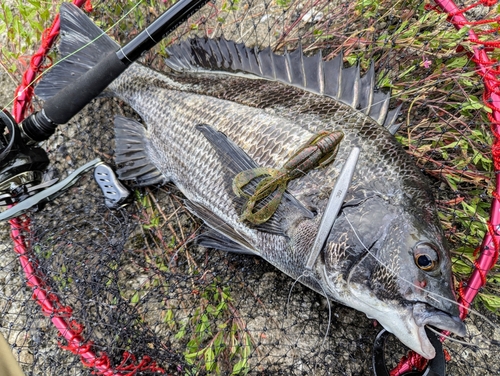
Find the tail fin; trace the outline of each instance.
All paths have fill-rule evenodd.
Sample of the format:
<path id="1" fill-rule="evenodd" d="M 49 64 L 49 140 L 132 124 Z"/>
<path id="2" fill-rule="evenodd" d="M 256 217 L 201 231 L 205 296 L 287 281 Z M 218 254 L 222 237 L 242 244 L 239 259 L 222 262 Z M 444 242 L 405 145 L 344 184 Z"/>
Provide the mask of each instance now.
<path id="1" fill-rule="evenodd" d="M 60 19 L 61 19 L 59 52 L 62 58 L 45 74 L 43 79 L 36 85 L 35 94 L 40 98 L 45 100 L 53 96 L 63 88 L 73 82 L 90 69 L 97 64 L 100 60 L 111 52 L 117 50 L 119 46 L 100 29 L 77 7 L 70 3 L 63 3 L 60 8 Z"/>

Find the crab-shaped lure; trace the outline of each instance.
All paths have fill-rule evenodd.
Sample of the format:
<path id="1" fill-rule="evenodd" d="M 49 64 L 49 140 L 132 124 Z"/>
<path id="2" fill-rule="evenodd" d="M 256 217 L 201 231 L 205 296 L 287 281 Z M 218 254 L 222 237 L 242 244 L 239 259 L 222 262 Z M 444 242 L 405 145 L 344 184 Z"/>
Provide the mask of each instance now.
<path id="1" fill-rule="evenodd" d="M 245 220 L 253 224 L 258 225 L 268 221 L 276 211 L 286 190 L 287 186 L 290 181 L 301 177 L 308 173 L 310 170 L 323 167 L 334 161 L 338 151 L 340 142 L 345 135 L 339 131 L 321 131 L 316 134 L 295 152 L 292 156 L 280 169 L 276 169 L 264 167 L 259 167 L 243 171 L 236 175 L 233 181 L 232 187 L 233 191 L 238 197 L 242 197 L 247 199 L 241 217 L 241 221 Z M 261 178 L 257 184 L 254 192 L 251 196 L 242 190 L 245 186 L 257 178 Z M 260 202 L 263 204 L 261 208 L 256 209 L 256 205 Z"/>

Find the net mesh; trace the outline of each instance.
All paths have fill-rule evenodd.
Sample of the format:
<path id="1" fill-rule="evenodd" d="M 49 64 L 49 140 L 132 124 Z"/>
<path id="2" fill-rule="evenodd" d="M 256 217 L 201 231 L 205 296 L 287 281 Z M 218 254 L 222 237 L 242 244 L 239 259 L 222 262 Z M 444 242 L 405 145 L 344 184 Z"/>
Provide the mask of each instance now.
<path id="1" fill-rule="evenodd" d="M 182 195 L 174 185 L 135 190 L 133 203 L 116 211 L 106 208 L 102 193 L 89 172 L 65 194 L 30 215 L 30 222 L 19 220 L 13 223 L 14 251 L 8 225 L 1 228 L 0 273 L 0 329 L 27 375 L 58 375 L 117 374 L 162 374 L 363 375 L 372 374 L 371 351 L 380 326 L 355 310 L 332 303 L 328 335 L 329 308 L 323 297 L 296 283 L 262 259 L 197 247 L 193 240 L 206 229 L 184 206 Z M 343 51 L 348 64 L 360 63 L 362 71 L 375 61 L 378 85 L 392 88 L 392 107 L 402 104 L 398 139 L 415 158 L 416 162 L 431 178 L 444 229 L 452 246 L 457 289 L 462 288 L 476 261 L 476 253 L 486 232 L 494 176 L 490 147 L 492 142 L 487 107 L 482 101 L 484 86 L 476 71 L 470 52 L 480 41 L 493 59 L 498 54 L 495 30 L 496 3 L 459 3 L 479 37 L 474 43 L 467 39 L 467 27 L 458 32 L 444 15 L 422 1 L 403 0 L 396 3 L 372 0 L 355 1 L 225 0 L 210 3 L 156 47 L 142 57 L 143 63 L 160 70 L 164 69 L 165 46 L 191 36 L 223 37 L 261 48 L 271 46 L 275 51 L 294 50 L 300 43 L 308 56 L 321 49 L 326 60 Z M 63 177 L 96 156 L 112 165 L 114 149 L 113 120 L 115 114 L 134 116 L 133 111 L 117 99 L 97 98 L 43 145 L 50 155 L 52 175 Z M 448 375 L 500 374 L 500 327 L 496 309 L 500 308 L 499 277 L 494 268 L 474 307 L 479 313 L 467 318 L 467 344 L 445 341 Z M 167 1 L 141 1 L 85 2 L 90 17 L 120 43 L 129 40 L 168 7 Z M 388 365 L 395 366 L 408 351 L 393 339 L 387 346 Z M 26 263 L 34 264 L 34 272 L 24 273 Z M 41 287 L 32 287 L 36 278 Z"/>

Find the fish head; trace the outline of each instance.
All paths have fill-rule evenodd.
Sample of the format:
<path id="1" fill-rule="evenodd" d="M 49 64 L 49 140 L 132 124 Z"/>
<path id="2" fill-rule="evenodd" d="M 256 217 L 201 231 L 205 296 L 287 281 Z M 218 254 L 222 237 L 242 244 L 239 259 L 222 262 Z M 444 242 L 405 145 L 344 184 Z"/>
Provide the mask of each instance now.
<path id="1" fill-rule="evenodd" d="M 435 215 L 426 216 L 433 211 L 415 211 L 413 207 L 404 205 L 382 195 L 372 195 L 351 203 L 347 202 L 332 229 L 323 251 L 324 264 L 322 274 L 327 290 L 331 292 L 333 298 L 363 312 L 369 317 L 377 320 L 390 332 L 397 336 L 404 344 L 429 360 L 435 356 L 435 351 L 425 331 L 425 326 L 429 325 L 442 330 L 447 330 L 461 336 L 465 335 L 465 326 L 459 318 L 459 310 L 453 290 L 451 260 L 444 236 Z"/>

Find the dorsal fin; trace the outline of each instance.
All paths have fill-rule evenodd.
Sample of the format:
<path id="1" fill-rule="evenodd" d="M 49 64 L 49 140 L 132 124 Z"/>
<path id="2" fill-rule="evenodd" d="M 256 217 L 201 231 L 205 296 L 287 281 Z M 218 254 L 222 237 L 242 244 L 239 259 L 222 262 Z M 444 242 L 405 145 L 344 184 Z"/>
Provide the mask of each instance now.
<path id="1" fill-rule="evenodd" d="M 293 52 L 285 51 L 283 55 L 275 54 L 269 47 L 261 51 L 225 39 L 194 38 L 185 40 L 178 44 L 168 47 L 167 52 L 169 56 L 165 63 L 172 69 L 178 71 L 201 72 L 225 72 L 233 74 L 244 75 L 251 78 L 260 78 L 277 81 L 320 95 L 332 98 L 361 111 L 379 124 L 392 130 L 397 111 L 388 113 L 390 94 L 375 89 L 375 75 L 373 63 L 364 77 L 360 77 L 360 68 L 358 64 L 343 69 L 343 58 L 342 54 L 329 61 L 323 61 L 321 51 L 310 57 L 304 55 L 301 45 Z"/>

